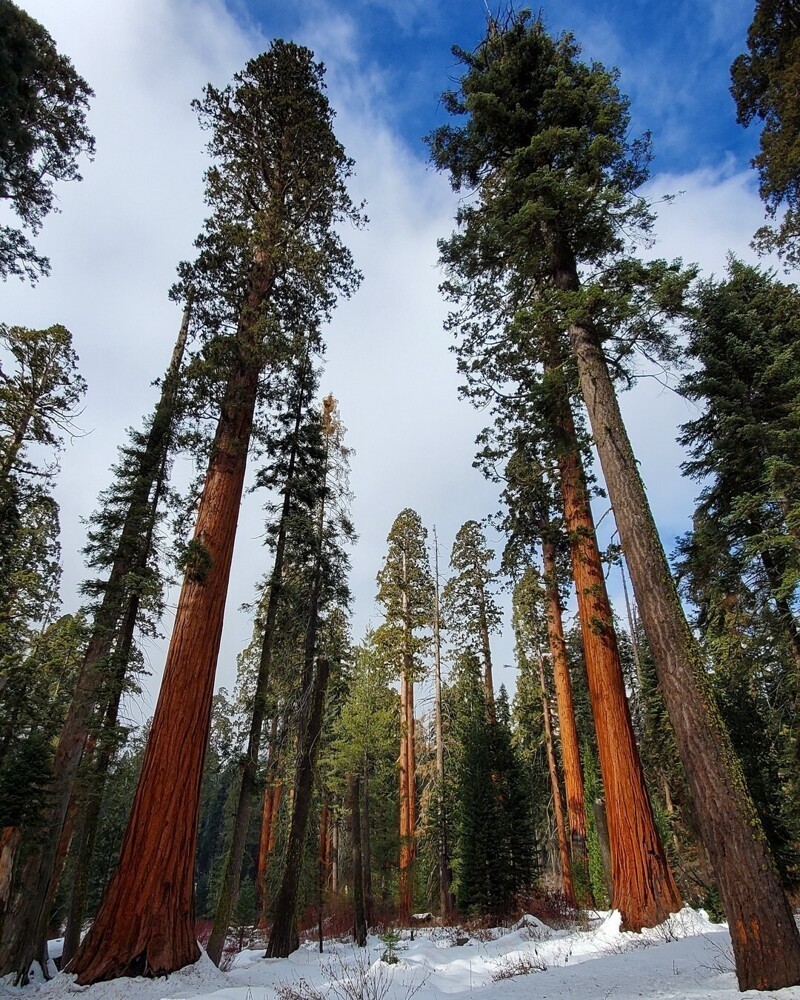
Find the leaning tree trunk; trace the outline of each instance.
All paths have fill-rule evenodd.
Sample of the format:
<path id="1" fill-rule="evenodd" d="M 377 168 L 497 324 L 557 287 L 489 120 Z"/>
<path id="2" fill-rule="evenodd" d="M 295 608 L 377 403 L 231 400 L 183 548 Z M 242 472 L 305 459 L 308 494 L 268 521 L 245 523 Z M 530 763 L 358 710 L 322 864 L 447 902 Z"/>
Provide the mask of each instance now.
<path id="1" fill-rule="evenodd" d="M 289 459 L 283 491 L 283 500 L 275 549 L 275 558 L 269 584 L 269 596 L 261 648 L 247 748 L 242 767 L 241 781 L 230 846 L 212 929 L 207 946 L 207 954 L 217 967 L 221 960 L 229 925 L 238 900 L 243 860 L 250 820 L 251 808 L 257 785 L 257 774 L 263 724 L 266 714 L 277 615 L 280 602 L 286 543 L 299 447 L 299 438 L 305 398 L 304 380 L 309 356 L 307 351 L 300 372 Z"/>
<path id="2" fill-rule="evenodd" d="M 742 769 L 717 708 L 701 653 L 686 620 L 641 479 L 602 348 L 589 326 L 573 323 L 568 332 L 593 433 L 638 606 L 688 782 L 701 835 L 716 874 L 731 933 L 739 988 L 775 990 L 800 983 L 800 937 L 744 779 Z M 565 260 L 555 275 L 559 288 L 574 289 L 579 285 L 574 262 Z"/>
<path id="3" fill-rule="evenodd" d="M 268 921 L 269 900 L 267 890 L 267 875 L 275 847 L 279 814 L 283 788 L 283 756 L 279 753 L 278 746 L 283 744 L 288 723 L 285 715 L 279 737 L 277 715 L 272 721 L 263 800 L 257 864 L 257 888 L 259 903 L 259 927 L 265 927 Z"/>
<path id="4" fill-rule="evenodd" d="M 95 759 L 92 763 L 95 776 L 85 802 L 81 806 L 77 832 L 76 864 L 73 873 L 62 955 L 62 967 L 67 965 L 79 948 L 91 867 L 99 824 L 101 807 L 109 770 L 116 748 L 115 732 L 141 604 L 141 592 L 136 589 L 129 593 L 113 653 L 109 698 Z M 168 449 L 164 448 L 160 472 L 156 480 L 154 494 L 150 500 L 147 524 L 135 571 L 144 574 L 152 547 L 160 502 L 166 484 Z M 189 314 L 187 305 L 179 339 L 169 371 L 177 374 L 187 334 Z"/>
<path id="5" fill-rule="evenodd" d="M 362 849 L 362 834 L 360 809 L 361 785 L 359 773 L 355 771 L 348 776 L 348 788 L 351 810 L 351 826 L 354 912 L 353 939 L 357 946 L 365 948 L 367 940 L 367 928 L 365 912 L 364 883 Z"/>
<path id="6" fill-rule="evenodd" d="M 577 901 L 574 890 L 571 869 L 569 845 L 559 783 L 554 749 L 549 699 L 548 699 L 543 657 L 539 654 L 538 664 L 547 759 L 554 809 L 563 894 L 569 906 L 577 908 Z"/>
<path id="7" fill-rule="evenodd" d="M 297 767 L 292 817 L 285 857 L 282 881 L 276 901 L 273 925 L 265 957 L 286 957 L 298 947 L 297 922 L 297 905 L 299 892 L 303 850 L 313 788 L 313 774 L 319 747 L 319 739 L 322 727 L 325 698 L 330 669 L 329 660 L 319 657 L 311 692 L 311 702 L 310 713 L 303 737 Z"/>
<path id="8" fill-rule="evenodd" d="M 590 897 L 588 903 L 592 905 L 590 884 L 584 783 L 567 650 L 563 632 L 562 612 L 558 581 L 555 544 L 545 537 L 542 545 L 548 639 L 552 660 L 558 715 L 570 836 L 571 856 L 573 871 L 577 868 L 580 873 L 581 890 Z"/>
<path id="9" fill-rule="evenodd" d="M 632 725 L 610 602 L 608 597 L 575 426 L 564 388 L 555 397 L 554 417 L 559 435 L 559 464 L 565 523 L 568 531 L 590 697 L 596 729 L 600 767 L 604 785 L 612 860 L 613 906 L 621 912 L 623 929 L 639 931 L 644 926 L 656 926 L 683 905 L 656 828 Z"/>
<path id="10" fill-rule="evenodd" d="M 54 757 L 52 780 L 48 784 L 42 819 L 42 836 L 28 856 L 19 879 L 19 890 L 4 925 L 0 953 L 0 975 L 14 973 L 16 983 L 26 982 L 31 962 L 36 959 L 37 943 L 45 933 L 49 916 L 48 904 L 56 874 L 58 844 L 73 794 L 78 771 L 95 714 L 99 694 L 106 679 L 106 663 L 130 592 L 127 577 L 147 559 L 152 538 L 152 527 L 149 523 L 154 483 L 159 494 L 158 478 L 166 473 L 165 459 L 171 440 L 179 376 L 187 338 L 192 298 L 186 304 L 181 326 L 150 429 L 100 607 L 94 618 L 92 631 Z"/>
<path id="11" fill-rule="evenodd" d="M 83 985 L 126 975 L 165 975 L 196 961 L 200 954 L 194 931 L 194 865 L 201 780 L 210 721 L 213 687 L 248 450 L 263 360 L 256 342 L 256 317 L 273 284 L 264 260 L 254 277 L 239 327 L 237 361 L 227 383 L 196 521 L 194 537 L 187 550 L 186 567 L 160 692 L 131 813 L 114 876 L 106 890 L 96 919 L 69 968 Z"/>

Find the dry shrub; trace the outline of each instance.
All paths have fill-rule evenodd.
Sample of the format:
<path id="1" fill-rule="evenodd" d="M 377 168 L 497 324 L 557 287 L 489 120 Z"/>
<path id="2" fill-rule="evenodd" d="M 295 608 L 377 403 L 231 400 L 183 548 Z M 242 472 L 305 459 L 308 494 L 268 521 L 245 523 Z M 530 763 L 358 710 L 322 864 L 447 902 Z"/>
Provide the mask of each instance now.
<path id="1" fill-rule="evenodd" d="M 516 902 L 517 920 L 525 914 L 530 914 L 554 929 L 569 929 L 582 922 L 581 911 L 570 904 L 562 892 L 556 891 L 544 891 L 540 889 L 533 889 L 517 896 Z"/>
<path id="2" fill-rule="evenodd" d="M 518 976 L 547 971 L 548 966 L 543 957 L 535 953 L 533 955 L 527 954 L 519 955 L 513 958 L 507 957 L 499 961 L 492 975 L 492 982 L 512 979 Z"/>
<path id="3" fill-rule="evenodd" d="M 352 939 L 352 935 L 354 918 L 352 902 L 341 898 L 336 898 L 327 903 L 323 910 L 323 938 L 345 941 Z M 316 906 L 311 906 L 304 910 L 299 921 L 299 937 L 305 941 L 318 941 L 318 910 Z"/>
<path id="4" fill-rule="evenodd" d="M 331 996 L 337 1000 L 384 1000 L 392 989 L 395 973 L 384 963 L 371 964 L 368 954 L 355 952 L 347 959 L 337 952 L 321 967 L 328 984 L 324 987 L 318 987 L 301 978 L 288 982 L 278 983 L 275 987 L 278 1000 L 330 1000 Z M 405 989 L 403 1000 L 411 1000 L 422 988 L 427 980 L 426 975 L 419 978 L 415 976 Z"/>

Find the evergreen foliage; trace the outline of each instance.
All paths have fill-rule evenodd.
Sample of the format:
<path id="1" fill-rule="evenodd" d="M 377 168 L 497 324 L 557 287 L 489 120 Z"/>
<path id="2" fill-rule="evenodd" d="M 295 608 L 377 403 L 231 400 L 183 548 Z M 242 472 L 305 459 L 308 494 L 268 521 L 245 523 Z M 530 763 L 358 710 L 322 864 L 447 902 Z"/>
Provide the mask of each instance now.
<path id="1" fill-rule="evenodd" d="M 392 665 L 397 675 L 407 668 L 403 657 L 408 656 L 415 680 L 419 669 L 419 659 L 429 648 L 430 636 L 419 632 L 431 628 L 433 613 L 433 584 L 426 545 L 427 532 L 418 514 L 409 508 L 398 513 L 387 538 L 389 548 L 377 578 L 378 586 L 377 600 L 384 608 L 384 621 L 375 632 L 375 640 L 386 662 Z"/>
<path id="2" fill-rule="evenodd" d="M 492 592 L 492 587 L 498 575 L 492 568 L 495 553 L 489 548 L 482 527 L 475 521 L 467 521 L 459 529 L 454 542 L 451 557 L 451 567 L 454 572 L 447 581 L 442 593 L 443 611 L 446 618 L 447 628 L 458 649 L 471 651 L 486 657 L 489 636 L 498 632 L 501 620 L 501 613 L 497 601 Z"/>
<path id="3" fill-rule="evenodd" d="M 800 205 L 800 153 L 797 138 L 800 127 L 800 112 L 795 96 L 800 85 L 800 13 L 794 0 L 757 0 L 747 39 L 747 53 L 737 56 L 731 67 L 731 92 L 736 102 L 738 121 L 748 127 L 756 120 L 761 121 L 760 151 L 752 161 L 759 174 L 760 192 L 769 216 L 775 219 L 781 207 L 787 209 L 775 228 L 763 227 L 756 233 L 755 244 L 763 250 L 776 249 L 790 265 L 796 266 L 800 258 Z"/>
<path id="4" fill-rule="evenodd" d="M 9 204 L 23 227 L 0 226 L 0 275 L 5 279 L 11 274 L 35 282 L 38 276 L 49 273 L 49 261 L 38 254 L 23 230 L 35 236 L 39 231 L 45 216 L 54 209 L 53 183 L 63 180 L 81 180 L 76 160 L 81 154 L 93 157 L 94 140 L 86 125 L 86 114 L 93 91 L 76 71 L 68 58 L 57 51 L 54 41 L 45 28 L 10 0 L 0 2 L 0 90 L 4 112 L 0 118 L 0 198 Z"/>

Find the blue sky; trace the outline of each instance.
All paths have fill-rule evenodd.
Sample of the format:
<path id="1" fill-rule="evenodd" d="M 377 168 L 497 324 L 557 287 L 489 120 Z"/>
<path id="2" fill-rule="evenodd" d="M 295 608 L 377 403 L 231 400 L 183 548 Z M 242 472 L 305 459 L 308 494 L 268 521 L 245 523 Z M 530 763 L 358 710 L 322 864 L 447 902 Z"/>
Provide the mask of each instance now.
<path id="1" fill-rule="evenodd" d="M 545 22 L 554 33 L 573 31 L 587 58 L 621 69 L 621 89 L 631 97 L 634 130 L 652 130 L 655 140 L 654 170 L 673 172 L 717 162 L 722 154 L 747 163 L 757 147 L 757 134 L 736 124 L 735 107 L 729 91 L 729 64 L 743 49 L 753 9 L 752 0 L 627 0 L 607 0 L 601 4 L 566 0 L 540 6 Z M 342 28 L 346 24 L 351 55 L 362 71 L 367 68 L 383 81 L 382 112 L 415 153 L 425 155 L 422 137 L 445 118 L 437 97 L 459 73 L 459 66 L 451 51 L 453 44 L 471 50 L 485 33 L 486 9 L 483 0 L 354 0 L 338 5 L 315 2 L 278 9 L 266 0 L 233 3 L 230 10 L 265 33 L 292 37 L 302 32 L 316 13 L 325 18 L 334 10 Z"/>
<path id="2" fill-rule="evenodd" d="M 57 189 L 61 213 L 48 218 L 37 244 L 52 259 L 53 275 L 34 288 L 13 281 L 2 287 L 3 321 L 40 329 L 60 321 L 72 331 L 88 389 L 80 436 L 67 443 L 57 489 L 63 530 L 65 610 L 75 610 L 78 585 L 86 574 L 80 555 L 84 519 L 94 507 L 127 426 L 138 426 L 156 398 L 152 382 L 165 371 L 181 312 L 167 297 L 178 261 L 190 257 L 203 219 L 204 137 L 189 106 L 209 81 L 220 87 L 279 35 L 309 45 L 326 64 L 337 133 L 356 163 L 352 195 L 368 202 L 369 228 L 344 234 L 365 279 L 354 299 L 339 305 L 327 333 L 327 365 L 321 388 L 337 396 L 353 456 L 354 518 L 360 538 L 353 555 L 354 638 L 377 621 L 375 577 L 386 550 L 386 536 L 398 511 L 411 506 L 439 535 L 443 571 L 458 527 L 468 519 L 480 520 L 498 509 L 497 489 L 472 468 L 475 437 L 488 418 L 457 397 L 458 378 L 443 323 L 448 308 L 438 293 L 437 239 L 450 233 L 458 202 L 445 177 L 430 169 L 422 136 L 444 120 L 437 98 L 459 72 L 450 46 L 475 47 L 485 27 L 483 0 L 311 0 L 301 5 L 245 0 L 22 0 L 95 89 L 89 123 L 97 138 L 97 158 L 83 167 L 84 181 Z M 621 88 L 631 96 L 635 132 L 651 129 L 655 154 L 648 196 L 685 192 L 660 212 L 652 255 L 697 261 L 705 275 L 722 272 L 729 249 L 752 261 L 749 241 L 764 217 L 750 163 L 758 137 L 738 127 L 728 87 L 730 62 L 743 48 L 753 0 L 630 0 L 593 6 L 582 0 L 564 0 L 542 11 L 552 30 L 573 29 L 587 56 L 621 68 Z M 688 403 L 646 377 L 621 402 L 666 549 L 688 527 L 697 487 L 680 476 L 676 426 L 696 415 Z M 241 511 L 218 681 L 233 686 L 236 655 L 249 639 L 251 622 L 240 610 L 271 563 L 263 545 L 263 495 L 249 493 Z M 168 611 L 162 639 L 146 649 L 152 678 L 134 715 L 147 716 L 152 710 L 171 624 Z M 496 663 L 512 663 L 513 641 L 508 623 L 495 641 Z M 182 459 L 175 473 L 187 480 L 195 471 Z M 611 592 L 621 601 L 619 576 L 610 579 Z M 606 541 L 612 518 L 602 518 Z"/>

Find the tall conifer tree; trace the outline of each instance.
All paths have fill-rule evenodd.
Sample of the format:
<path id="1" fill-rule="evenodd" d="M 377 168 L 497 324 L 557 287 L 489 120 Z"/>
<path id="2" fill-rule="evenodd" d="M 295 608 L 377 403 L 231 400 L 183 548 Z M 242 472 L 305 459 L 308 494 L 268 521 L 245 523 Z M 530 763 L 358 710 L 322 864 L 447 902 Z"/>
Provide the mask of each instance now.
<path id="1" fill-rule="evenodd" d="M 234 539 L 254 418 L 264 372 L 278 361 L 285 344 L 280 334 L 287 314 L 295 330 L 304 319 L 311 330 L 332 309 L 337 291 L 346 294 L 357 284 L 357 274 L 335 228 L 340 219 L 358 217 L 344 186 L 352 165 L 332 132 L 332 112 L 323 91 L 322 69 L 309 50 L 277 40 L 266 53 L 250 61 L 228 89 L 206 88 L 204 99 L 196 104 L 202 123 L 212 131 L 209 150 L 217 162 L 206 173 L 206 192 L 213 212 L 197 242 L 199 253 L 196 263 L 183 269 L 184 280 L 195 288 L 197 318 L 210 334 L 217 331 L 208 358 L 217 362 L 220 413 L 193 535 L 186 552 L 185 574 L 163 680 L 138 789 L 118 865 L 93 926 L 71 966 L 83 984 L 126 974 L 162 975 L 195 961 L 200 953 L 194 936 L 194 858 L 199 790 Z M 169 851 L 163 849 L 163 831 L 170 830 Z"/>
<path id="2" fill-rule="evenodd" d="M 414 686 L 421 669 L 419 658 L 428 647 L 429 637 L 418 633 L 431 627 L 433 613 L 434 591 L 425 542 L 427 533 L 418 514 L 410 509 L 405 509 L 397 516 L 388 535 L 389 549 L 377 579 L 379 586 L 377 598 L 385 611 L 385 620 L 376 632 L 376 641 L 386 659 L 401 678 L 400 810 L 400 912 L 407 920 L 413 905 L 413 875 L 416 850 L 416 772 Z"/>
<path id="3" fill-rule="evenodd" d="M 645 265 L 629 253 L 629 234 L 650 231 L 653 216 L 635 192 L 648 176 L 648 138 L 630 141 L 628 103 L 616 86 L 616 75 L 599 65 L 582 63 L 573 37 L 551 38 L 540 21 L 523 12 L 501 26 L 492 20 L 486 39 L 474 53 L 456 53 L 467 68 L 458 91 L 444 96 L 448 111 L 465 119 L 462 126 L 444 126 L 431 137 L 435 163 L 450 170 L 453 186 L 478 188 L 482 197 L 461 210 L 462 231 L 442 247 L 456 287 L 491 269 L 501 272 L 511 311 L 525 309 L 533 325 L 518 328 L 535 332 L 548 346 L 564 330 L 588 413 L 637 601 L 692 792 L 705 843 L 714 864 L 730 924 L 740 987 L 776 988 L 800 982 L 800 939 L 729 739 L 712 699 L 701 653 L 686 622 L 659 538 L 620 411 L 608 363 L 640 344 L 668 356 L 671 345 L 663 322 L 679 313 L 690 274 L 658 261 Z M 561 360 L 546 349 L 539 356 L 546 365 Z"/>

